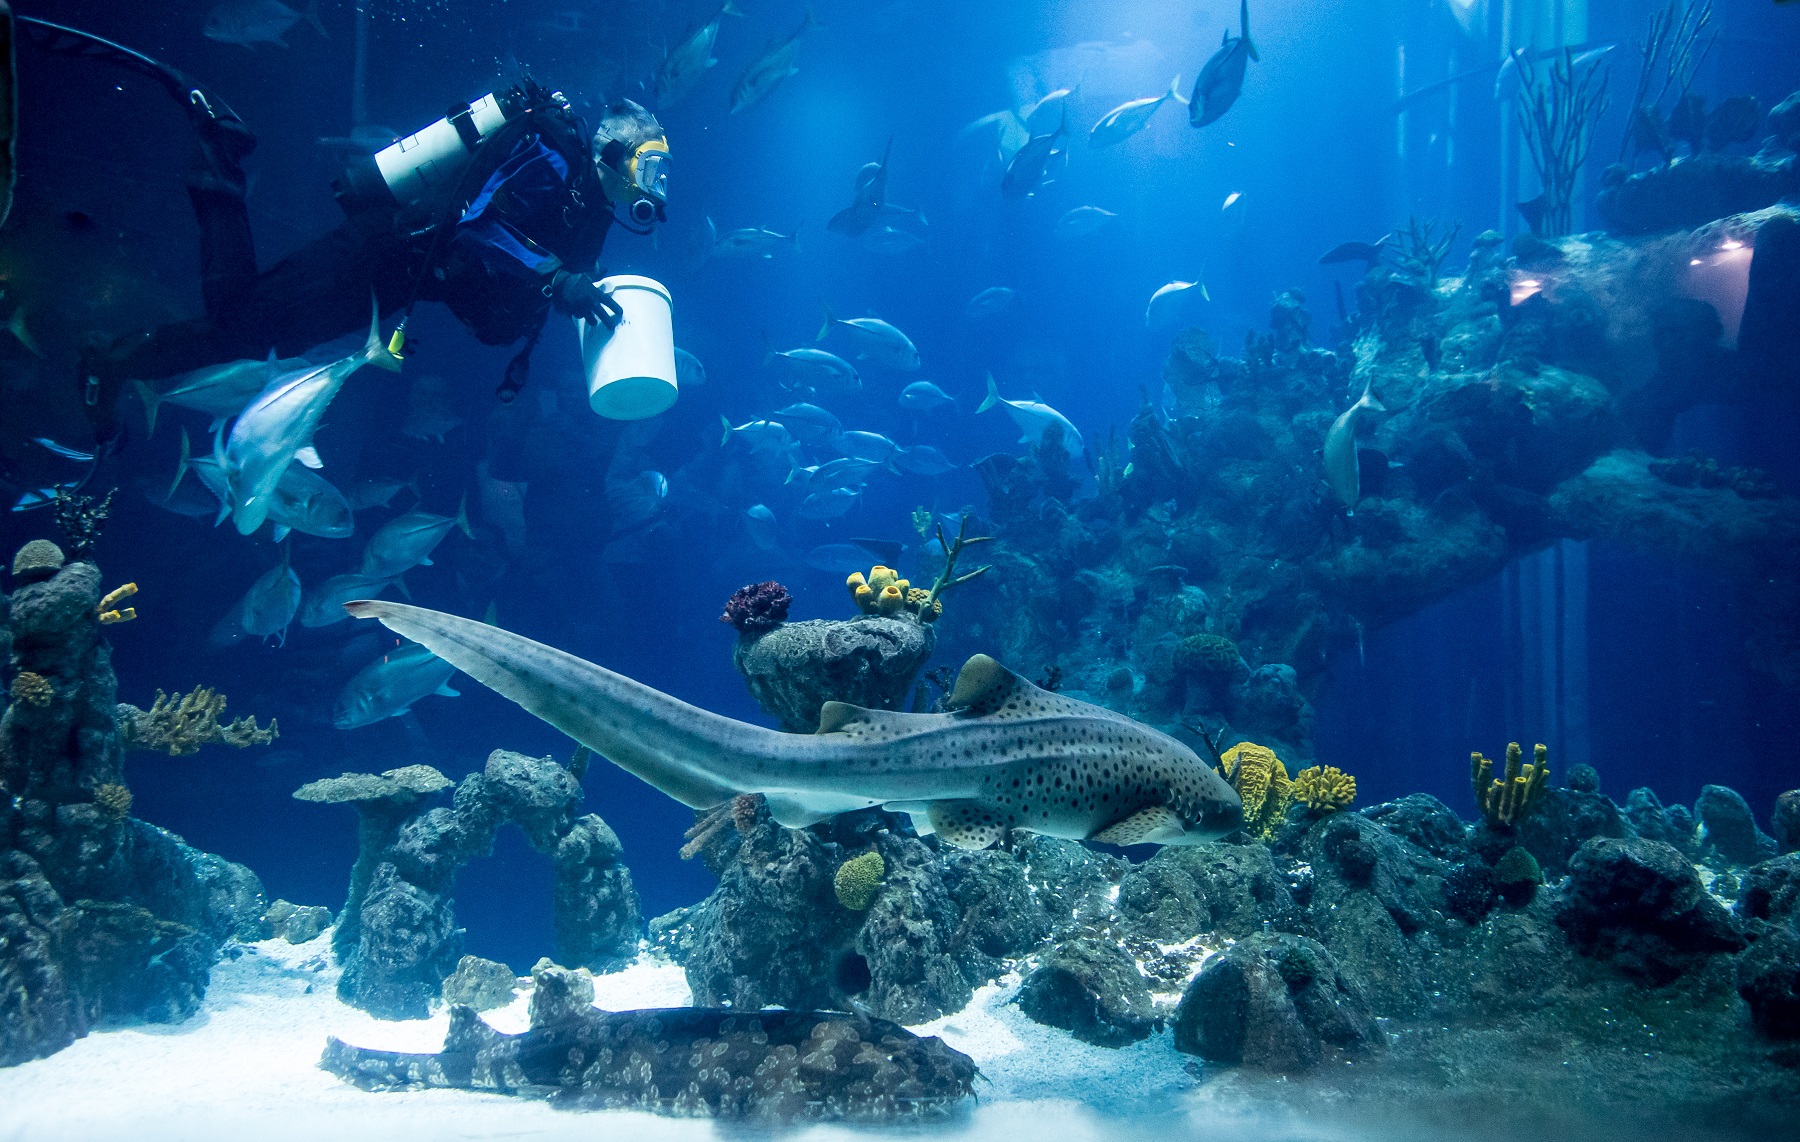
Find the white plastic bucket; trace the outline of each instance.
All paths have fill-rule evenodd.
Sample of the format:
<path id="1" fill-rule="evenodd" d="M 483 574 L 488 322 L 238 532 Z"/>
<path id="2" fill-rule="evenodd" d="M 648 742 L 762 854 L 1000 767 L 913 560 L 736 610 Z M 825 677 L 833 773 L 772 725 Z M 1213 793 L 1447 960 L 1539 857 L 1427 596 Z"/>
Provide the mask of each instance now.
<path id="1" fill-rule="evenodd" d="M 621 420 L 637 420 L 657 415 L 676 403 L 678 391 L 672 327 L 672 303 L 667 289 L 654 279 L 633 275 L 612 275 L 598 284 L 609 289 L 625 315 L 616 329 L 609 331 L 602 323 L 576 319 L 592 410 L 605 418 Z"/>

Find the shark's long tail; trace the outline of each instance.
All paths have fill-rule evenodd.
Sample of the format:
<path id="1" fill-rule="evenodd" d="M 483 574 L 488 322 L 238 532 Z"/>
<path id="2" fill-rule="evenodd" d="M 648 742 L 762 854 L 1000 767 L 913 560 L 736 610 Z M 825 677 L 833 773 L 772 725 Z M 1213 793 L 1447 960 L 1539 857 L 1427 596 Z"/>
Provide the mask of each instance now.
<path id="1" fill-rule="evenodd" d="M 578 657 L 480 622 L 414 606 L 378 600 L 356 600 L 344 605 L 357 618 L 376 618 L 393 631 L 424 646 L 449 663 L 675 799 L 695 808 L 711 808 L 746 790 L 734 787 L 712 772 L 718 762 L 747 747 L 767 746 L 760 738 L 779 739 L 782 735 L 705 711 Z"/>

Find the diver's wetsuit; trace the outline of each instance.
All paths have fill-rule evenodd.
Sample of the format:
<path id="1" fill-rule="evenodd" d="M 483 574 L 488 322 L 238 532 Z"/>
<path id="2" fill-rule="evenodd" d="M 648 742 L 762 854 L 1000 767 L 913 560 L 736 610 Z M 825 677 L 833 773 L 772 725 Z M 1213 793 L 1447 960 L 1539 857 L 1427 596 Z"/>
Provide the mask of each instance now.
<path id="1" fill-rule="evenodd" d="M 83 373 L 97 382 L 88 407 L 98 439 L 112 439 L 118 431 L 117 391 L 126 379 L 158 379 L 232 359 L 296 356 L 326 341 L 367 329 L 372 293 L 384 315 L 420 300 L 442 301 L 485 344 L 504 345 L 535 337 L 552 306 L 549 285 L 559 270 L 593 276 L 613 214 L 594 170 L 587 129 L 573 113 L 553 105 L 541 105 L 506 124 L 477 149 L 456 200 L 419 207 L 367 209 L 258 274 L 248 216 L 235 162 L 208 151 L 189 192 L 201 229 L 202 292 L 207 316 L 117 338 L 84 360 Z"/>

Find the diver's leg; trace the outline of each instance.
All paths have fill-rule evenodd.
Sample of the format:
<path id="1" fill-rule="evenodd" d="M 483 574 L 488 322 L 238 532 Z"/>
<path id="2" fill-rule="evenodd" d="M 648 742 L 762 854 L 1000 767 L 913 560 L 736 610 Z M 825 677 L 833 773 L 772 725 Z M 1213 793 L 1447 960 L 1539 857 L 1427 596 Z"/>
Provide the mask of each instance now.
<path id="1" fill-rule="evenodd" d="M 247 181 L 240 161 L 257 142 L 238 119 L 217 117 L 197 88 L 188 109 L 197 144 L 186 182 L 189 196 L 200 231 L 201 290 L 206 313 L 223 328 L 239 323 L 243 304 L 256 280 L 256 260 L 246 201 Z"/>

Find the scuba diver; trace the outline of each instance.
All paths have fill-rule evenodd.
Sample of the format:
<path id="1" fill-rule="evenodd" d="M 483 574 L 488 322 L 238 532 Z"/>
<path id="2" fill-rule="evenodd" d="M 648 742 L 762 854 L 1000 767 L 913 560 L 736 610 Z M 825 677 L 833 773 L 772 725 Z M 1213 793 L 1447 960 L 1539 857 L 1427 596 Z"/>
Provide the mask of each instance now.
<path id="1" fill-rule="evenodd" d="M 347 219 L 342 225 L 258 273 L 248 218 L 243 160 L 257 142 L 230 108 L 169 68 L 164 81 L 186 109 L 199 143 L 186 184 L 201 232 L 203 317 L 111 338 L 94 338 L 83 351 L 79 377 L 84 403 L 102 453 L 122 439 L 117 394 L 124 381 L 157 379 L 235 359 L 294 356 L 367 326 L 371 293 L 382 315 L 403 312 L 390 348 L 403 346 L 406 318 L 419 300 L 442 302 L 485 345 L 525 344 L 508 365 L 497 396 L 509 402 L 525 382 L 531 352 L 550 310 L 616 327 L 622 310 L 596 280 L 605 275 L 598 262 L 611 223 L 645 234 L 664 219 L 669 153 L 663 130 L 653 115 L 629 99 L 610 104 L 592 135 L 564 97 L 529 80 L 466 105 L 420 132 L 351 164 L 333 186 Z"/>

